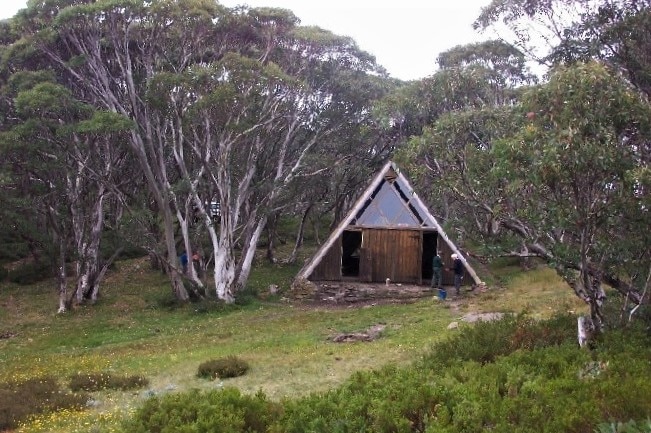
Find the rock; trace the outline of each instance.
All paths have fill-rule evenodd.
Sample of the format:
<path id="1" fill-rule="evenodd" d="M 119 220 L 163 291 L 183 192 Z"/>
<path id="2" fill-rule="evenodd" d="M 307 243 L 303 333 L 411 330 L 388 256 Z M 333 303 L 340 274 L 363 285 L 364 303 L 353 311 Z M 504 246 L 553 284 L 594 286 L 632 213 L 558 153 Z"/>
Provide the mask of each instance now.
<path id="1" fill-rule="evenodd" d="M 309 280 L 302 278 L 296 278 L 293 282 L 291 288 L 292 296 L 297 299 L 310 299 L 314 297 L 318 290 L 317 286 Z"/>
<path id="2" fill-rule="evenodd" d="M 457 329 L 459 327 L 459 323 L 455 321 L 456 322 L 451 322 L 447 327 L 448 330 Z"/>
<path id="3" fill-rule="evenodd" d="M 270 286 L 269 284 L 268 290 L 271 295 L 273 295 L 277 294 L 279 290 L 279 286 L 275 284 L 271 284 Z"/>
<path id="4" fill-rule="evenodd" d="M 502 319 L 504 315 L 503 313 L 495 312 L 493 313 L 469 313 L 465 315 L 461 318 L 464 322 L 473 323 L 479 321 L 493 321 Z"/>
<path id="5" fill-rule="evenodd" d="M 86 401 L 86 407 L 90 407 L 95 408 L 101 406 L 101 402 L 92 398 Z"/>

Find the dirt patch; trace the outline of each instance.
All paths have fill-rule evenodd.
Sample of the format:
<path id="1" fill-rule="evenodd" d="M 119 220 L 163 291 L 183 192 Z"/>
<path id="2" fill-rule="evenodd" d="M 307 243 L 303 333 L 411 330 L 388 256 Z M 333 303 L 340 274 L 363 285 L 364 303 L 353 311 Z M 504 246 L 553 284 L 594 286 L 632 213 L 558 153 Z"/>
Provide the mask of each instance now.
<path id="1" fill-rule="evenodd" d="M 379 337 L 384 330 L 386 326 L 382 324 L 376 324 L 371 327 L 367 330 L 362 332 L 346 333 L 339 334 L 333 337 L 331 341 L 339 343 L 355 342 L 359 341 L 368 342 L 375 340 Z"/>
<path id="2" fill-rule="evenodd" d="M 5 332 L 0 332 L 0 340 L 7 339 L 9 339 L 17 336 L 17 333 L 10 331 L 3 331 Z"/>

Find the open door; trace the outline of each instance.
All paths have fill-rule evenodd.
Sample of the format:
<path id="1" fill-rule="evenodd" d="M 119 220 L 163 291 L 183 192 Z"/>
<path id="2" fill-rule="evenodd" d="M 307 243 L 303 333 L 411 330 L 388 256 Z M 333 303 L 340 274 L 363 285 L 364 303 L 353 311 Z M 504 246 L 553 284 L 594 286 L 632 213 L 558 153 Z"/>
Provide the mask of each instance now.
<path id="1" fill-rule="evenodd" d="M 358 278 L 360 274 L 360 264 L 362 240 L 362 231 L 354 231 L 344 230 L 342 234 L 342 248 L 341 271 L 341 277 Z"/>
<path id="2" fill-rule="evenodd" d="M 433 275 L 432 268 L 432 262 L 438 246 L 437 244 L 438 238 L 437 232 L 423 232 L 422 257 L 422 281 L 430 281 Z"/>

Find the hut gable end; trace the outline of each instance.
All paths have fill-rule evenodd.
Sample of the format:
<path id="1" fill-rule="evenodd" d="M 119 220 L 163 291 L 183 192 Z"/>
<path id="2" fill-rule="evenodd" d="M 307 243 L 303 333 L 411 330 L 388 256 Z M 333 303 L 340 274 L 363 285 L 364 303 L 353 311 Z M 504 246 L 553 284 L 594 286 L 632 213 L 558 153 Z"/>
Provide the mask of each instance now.
<path id="1" fill-rule="evenodd" d="M 458 253 L 466 265 L 467 273 L 478 284 L 482 283 L 458 249 L 449 239 L 437 221 L 416 193 L 405 176 L 393 162 L 388 162 L 376 175 L 345 217 L 315 254 L 298 273 L 298 278 L 316 281 L 338 281 L 346 279 L 370 282 L 383 282 L 387 277 L 395 282 L 414 283 L 419 284 L 431 276 L 431 260 L 435 251 Z"/>

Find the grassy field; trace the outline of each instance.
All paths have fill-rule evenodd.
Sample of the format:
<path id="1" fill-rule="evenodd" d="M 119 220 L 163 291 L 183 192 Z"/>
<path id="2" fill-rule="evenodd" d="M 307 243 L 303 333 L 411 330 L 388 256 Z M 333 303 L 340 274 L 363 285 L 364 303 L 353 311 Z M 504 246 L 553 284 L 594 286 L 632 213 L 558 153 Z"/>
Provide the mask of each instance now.
<path id="1" fill-rule="evenodd" d="M 524 273 L 507 262 L 489 269 L 501 284 L 494 284 L 487 292 L 468 294 L 458 301 L 439 302 L 433 295 L 411 303 L 374 305 L 359 308 L 305 305 L 283 296 L 257 299 L 245 304 L 225 307 L 215 302 L 173 306 L 166 277 L 149 269 L 145 260 L 133 260 L 119 263 L 103 285 L 101 301 L 95 306 L 82 306 L 64 315 L 55 314 L 57 303 L 53 281 L 30 286 L 0 285 L 0 334 L 9 337 L 0 339 L 0 382 L 55 376 L 65 385 L 68 377 L 76 373 L 110 372 L 116 374 L 145 376 L 151 382 L 147 388 L 135 391 L 103 391 L 94 393 L 92 406 L 82 412 L 65 411 L 36 419 L 22 426 L 20 432 L 49 432 L 113 431 L 119 420 L 150 395 L 176 391 L 233 386 L 249 394 L 262 389 L 272 399 L 292 398 L 338 386 L 355 371 L 378 368 L 388 364 L 404 365 L 420 358 L 432 344 L 456 331 L 446 329 L 449 323 L 470 312 L 525 312 L 532 317 L 548 317 L 555 312 L 578 311 L 585 308 L 553 272 L 542 268 Z M 210 381 L 196 377 L 197 367 L 202 361 L 236 354 L 252 367 L 246 375 L 234 379 Z M 296 267 L 264 266 L 255 269 L 251 279 L 252 288 L 262 293 L 271 281 L 286 290 Z M 386 325 L 382 337 L 372 342 L 333 343 L 330 338 L 338 333 L 362 331 L 376 324 Z"/>

